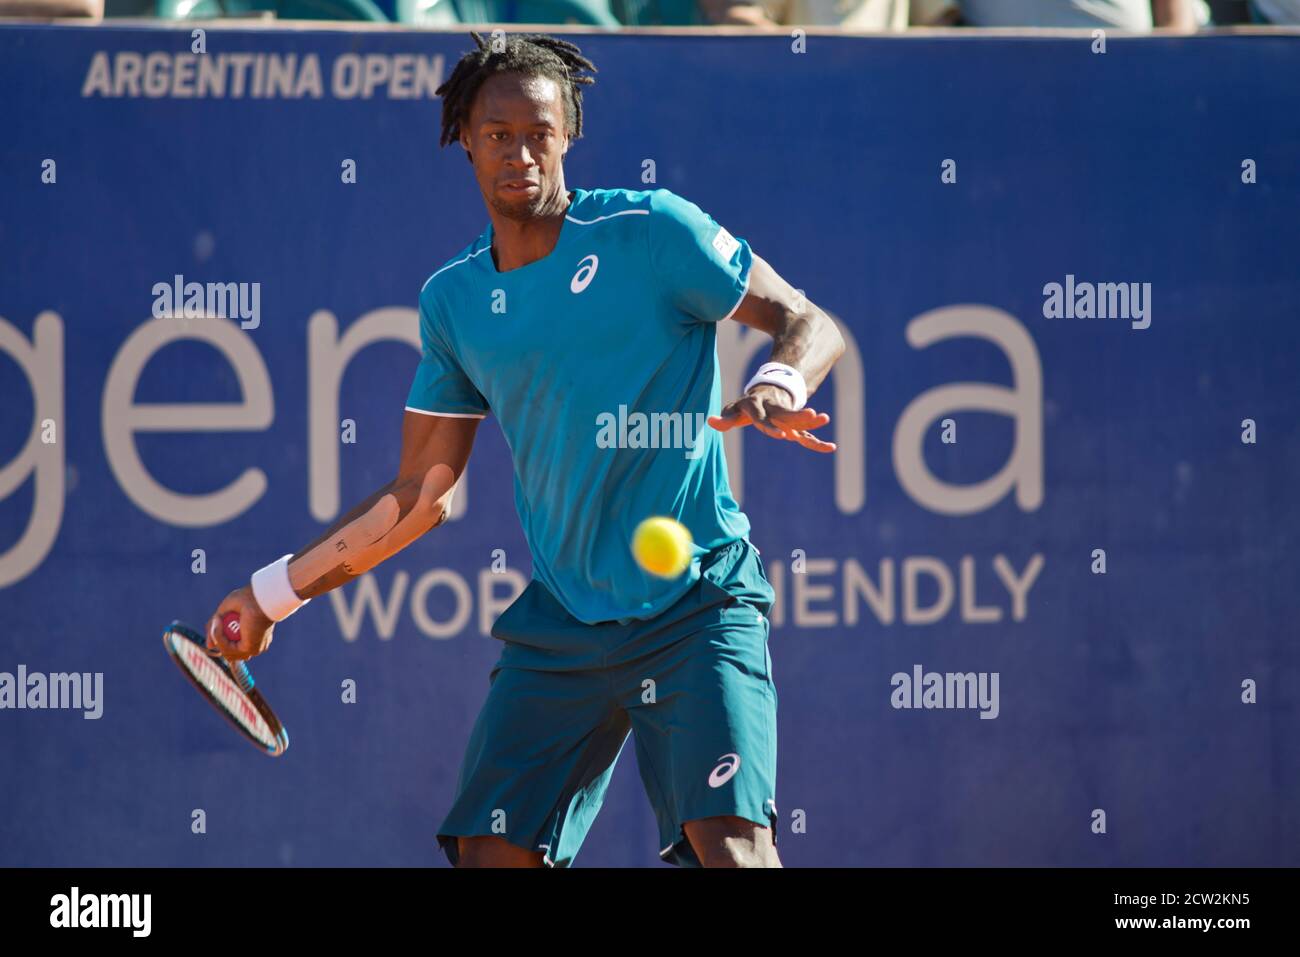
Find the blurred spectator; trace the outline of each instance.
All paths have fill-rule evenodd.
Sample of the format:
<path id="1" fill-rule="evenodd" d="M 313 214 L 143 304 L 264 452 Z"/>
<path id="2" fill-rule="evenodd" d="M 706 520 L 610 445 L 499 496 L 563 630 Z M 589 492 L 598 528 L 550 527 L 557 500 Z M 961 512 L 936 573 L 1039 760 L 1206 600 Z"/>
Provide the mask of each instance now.
<path id="1" fill-rule="evenodd" d="M 610 6 L 614 15 L 621 24 L 629 26 L 686 26 L 707 25 L 714 22 L 704 11 L 703 4 L 694 0 L 610 0 Z M 743 23 L 742 19 L 728 22 Z"/>
<path id="2" fill-rule="evenodd" d="M 620 25 L 606 0 L 453 0 L 461 23 L 503 24 L 578 24 L 616 27 Z"/>
<path id="3" fill-rule="evenodd" d="M 1219 26 L 1228 25 L 1247 24 L 1251 23 L 1251 13 L 1248 0 L 1204 0 L 1209 8 L 1209 23 Z"/>
<path id="4" fill-rule="evenodd" d="M 1253 22 L 1263 24 L 1290 25 L 1300 25 L 1300 0 L 1250 0 L 1250 8 Z"/>
<path id="5" fill-rule="evenodd" d="M 70 17 L 102 19 L 104 11 L 104 0 L 0 0 L 0 17 L 21 17 L 54 18 Z"/>
<path id="6" fill-rule="evenodd" d="M 914 24 L 947 25 L 957 22 L 974 27 L 1050 27 L 1115 29 L 1133 32 L 1148 32 L 1154 27 L 1193 31 L 1209 23 L 1209 10 L 1203 0 L 950 0 L 944 3 L 916 3 L 918 13 L 928 19 L 912 18 Z"/>
<path id="7" fill-rule="evenodd" d="M 866 32 L 904 31 L 908 24 L 909 7 L 908 0 L 698 0 L 706 22 L 717 24 L 739 24 L 765 27 L 796 26 L 837 26 L 846 30 Z"/>
<path id="8" fill-rule="evenodd" d="M 104 17 L 128 17 L 145 18 L 154 16 L 156 11 L 156 0 L 104 0 Z"/>
<path id="9" fill-rule="evenodd" d="M 908 0 L 611 0 L 611 8 L 620 22 L 630 26 L 681 25 L 733 25 L 775 28 L 790 25 L 836 26 L 855 31 L 905 30 L 908 17 Z"/>
<path id="10" fill-rule="evenodd" d="M 457 24 L 579 24 L 617 28 L 620 24 L 607 0 L 374 0 L 383 10 L 387 2 L 393 8 L 389 15 L 399 22 L 429 27 L 446 26 Z"/>

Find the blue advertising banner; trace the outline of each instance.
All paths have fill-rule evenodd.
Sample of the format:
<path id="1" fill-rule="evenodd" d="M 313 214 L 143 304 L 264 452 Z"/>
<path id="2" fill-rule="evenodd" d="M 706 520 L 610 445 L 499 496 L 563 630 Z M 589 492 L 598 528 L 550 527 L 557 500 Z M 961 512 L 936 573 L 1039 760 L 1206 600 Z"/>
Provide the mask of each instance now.
<path id="1" fill-rule="evenodd" d="M 839 451 L 822 456 L 743 428 L 726 437 L 732 483 L 777 594 L 769 649 L 779 695 L 778 848 L 786 865 L 1243 866 L 1300 864 L 1300 761 L 1296 741 L 1300 419 L 1297 228 L 1300 217 L 1300 36 L 1109 39 L 1100 52 L 1092 38 L 589 35 L 568 35 L 599 68 L 565 172 L 569 187 L 667 188 L 699 205 L 840 323 L 850 347 L 814 400 Z M 403 403 L 418 359 L 417 295 L 425 279 L 487 226 L 484 202 L 460 146 L 439 149 L 439 86 L 471 42 L 465 34 L 207 27 L 200 54 L 190 28 L 1 26 L 0 50 L 0 688 L 0 865 L 446 865 L 434 842 L 500 646 L 490 625 L 531 577 L 530 557 L 514 510 L 511 459 L 494 417 L 484 421 L 450 521 L 359 580 L 299 610 L 254 669 L 293 737 L 284 757 L 268 761 L 231 734 L 175 673 L 158 640 L 173 617 L 199 624 L 256 568 L 303 545 L 395 473 Z M 576 865 L 647 865 L 659 860 L 655 823 L 628 746 Z M 769 338 L 730 321 L 717 329 L 728 400 L 768 355 Z M 162 319 L 157 305 L 193 283 L 235 305 L 227 319 Z M 602 361 L 574 344 L 574 364 Z"/>

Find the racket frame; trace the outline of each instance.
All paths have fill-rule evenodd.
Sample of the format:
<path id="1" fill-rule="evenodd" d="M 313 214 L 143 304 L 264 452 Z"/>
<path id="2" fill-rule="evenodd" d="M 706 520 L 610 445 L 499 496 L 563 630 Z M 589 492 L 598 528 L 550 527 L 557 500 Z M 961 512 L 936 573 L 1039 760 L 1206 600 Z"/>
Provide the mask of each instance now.
<path id="1" fill-rule="evenodd" d="M 289 741 L 287 731 L 256 686 L 255 680 L 244 661 L 228 661 L 224 657 L 211 655 L 206 650 L 204 638 L 198 631 L 181 621 L 175 619 L 163 633 L 163 643 L 169 655 L 189 681 L 200 693 L 243 737 L 268 756 L 278 757 L 288 749 Z M 219 699 L 202 682 L 182 659 L 176 644 L 176 640 L 187 641 L 196 646 L 201 654 L 231 680 L 247 702 L 264 721 L 274 740 L 269 744 L 255 735 L 239 721 Z"/>

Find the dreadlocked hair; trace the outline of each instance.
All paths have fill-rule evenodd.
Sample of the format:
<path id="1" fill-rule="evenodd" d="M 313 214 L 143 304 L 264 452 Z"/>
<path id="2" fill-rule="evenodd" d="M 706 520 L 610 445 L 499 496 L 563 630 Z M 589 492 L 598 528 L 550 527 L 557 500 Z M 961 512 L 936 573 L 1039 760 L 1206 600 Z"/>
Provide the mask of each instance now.
<path id="1" fill-rule="evenodd" d="M 440 147 L 459 140 L 462 124 L 468 122 L 470 108 L 482 84 L 492 75 L 509 72 L 544 76 L 557 82 L 563 94 L 567 132 L 572 140 L 580 139 L 582 131 L 582 87 L 595 83 L 594 77 L 581 75 L 579 71 L 598 72 L 592 62 L 582 56 L 579 48 L 568 41 L 542 34 L 505 34 L 504 50 L 494 52 L 478 32 L 470 31 L 478 49 L 465 54 L 458 62 L 449 79 L 434 92 L 443 99 Z"/>

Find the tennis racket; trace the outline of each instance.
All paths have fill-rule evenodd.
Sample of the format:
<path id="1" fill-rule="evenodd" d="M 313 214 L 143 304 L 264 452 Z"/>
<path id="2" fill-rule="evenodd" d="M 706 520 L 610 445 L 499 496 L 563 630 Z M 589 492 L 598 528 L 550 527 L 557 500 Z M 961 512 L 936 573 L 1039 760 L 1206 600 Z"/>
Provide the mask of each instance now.
<path id="1" fill-rule="evenodd" d="M 180 621 L 173 621 L 163 634 L 163 642 L 170 656 L 193 685 L 215 709 L 227 719 L 245 739 L 270 756 L 277 757 L 284 753 L 290 743 L 286 730 L 255 685 L 254 679 L 243 661 L 231 661 L 210 655 L 206 650 L 204 637 L 201 633 Z M 222 619 L 227 639 L 238 640 L 238 613 L 230 612 Z"/>

